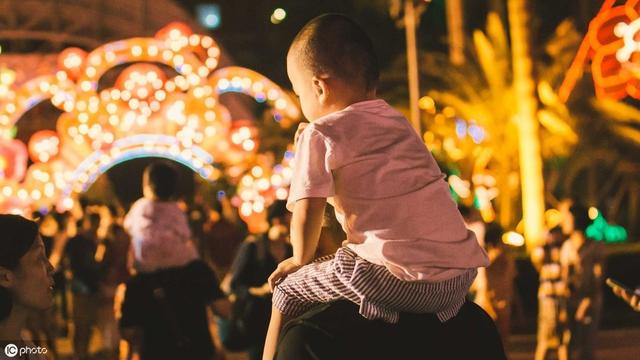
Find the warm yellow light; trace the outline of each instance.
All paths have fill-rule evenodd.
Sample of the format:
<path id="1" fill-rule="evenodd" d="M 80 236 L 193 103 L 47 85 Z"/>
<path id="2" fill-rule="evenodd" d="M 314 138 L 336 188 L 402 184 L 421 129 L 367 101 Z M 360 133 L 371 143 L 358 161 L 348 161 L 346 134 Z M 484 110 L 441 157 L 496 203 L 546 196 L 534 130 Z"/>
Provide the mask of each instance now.
<path id="1" fill-rule="evenodd" d="M 444 116 L 450 118 L 455 116 L 455 110 L 451 107 L 445 107 L 442 112 Z"/>
<path id="2" fill-rule="evenodd" d="M 242 145 L 243 149 L 246 151 L 251 151 L 255 149 L 255 142 L 252 140 L 245 140 Z"/>
<path id="3" fill-rule="evenodd" d="M 594 207 L 590 207 L 588 211 L 589 218 L 592 220 L 594 220 L 598 217 L 599 213 L 598 209 Z"/>
<path id="4" fill-rule="evenodd" d="M 286 15 L 287 15 L 285 10 L 281 8 L 276 8 L 278 9 L 275 9 L 270 18 L 270 21 L 274 24 L 278 24 L 282 22 L 286 17 Z"/>
<path id="5" fill-rule="evenodd" d="M 432 98 L 428 96 L 423 96 L 419 101 L 419 107 L 423 110 L 427 111 L 431 111 L 435 109 L 435 102 Z"/>
<path id="6" fill-rule="evenodd" d="M 562 220 L 562 214 L 556 209 L 550 209 L 545 212 L 545 218 L 546 224 L 549 229 L 553 228 L 559 225 Z"/>
<path id="7" fill-rule="evenodd" d="M 246 202 L 242 204 L 241 209 L 241 214 L 245 216 L 247 216 L 251 215 L 253 209 L 251 203 Z"/>
<path id="8" fill-rule="evenodd" d="M 503 234 L 502 239 L 503 243 L 514 246 L 522 246 L 526 243 L 525 242 L 524 236 L 516 232 L 512 231 Z"/>
<path id="9" fill-rule="evenodd" d="M 285 200 L 288 196 L 288 191 L 284 188 L 278 188 L 280 189 L 276 190 L 276 197 L 280 200 Z"/>

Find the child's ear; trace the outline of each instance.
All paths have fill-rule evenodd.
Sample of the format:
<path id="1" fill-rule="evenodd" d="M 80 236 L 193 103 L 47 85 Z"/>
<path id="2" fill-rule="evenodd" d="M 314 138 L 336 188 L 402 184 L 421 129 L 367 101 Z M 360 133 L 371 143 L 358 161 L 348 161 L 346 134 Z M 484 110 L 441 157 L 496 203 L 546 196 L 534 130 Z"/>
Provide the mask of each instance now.
<path id="1" fill-rule="evenodd" d="M 314 76 L 312 79 L 312 87 L 315 95 L 319 102 L 322 104 L 326 103 L 329 93 L 329 89 L 328 84 L 325 78 L 321 77 Z"/>

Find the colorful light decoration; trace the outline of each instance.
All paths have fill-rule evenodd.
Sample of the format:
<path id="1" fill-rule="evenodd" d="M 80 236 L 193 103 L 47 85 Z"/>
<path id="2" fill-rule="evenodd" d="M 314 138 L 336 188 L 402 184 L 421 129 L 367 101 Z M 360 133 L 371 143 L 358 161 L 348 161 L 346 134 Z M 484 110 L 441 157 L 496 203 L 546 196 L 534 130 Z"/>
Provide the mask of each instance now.
<path id="1" fill-rule="evenodd" d="M 28 159 L 26 146 L 18 140 L 0 140 L 0 177 L 9 181 L 20 181 L 24 176 L 26 172 Z"/>
<path id="2" fill-rule="evenodd" d="M 564 102 L 568 99 L 577 81 L 582 75 L 584 66 L 587 60 L 591 59 L 591 67 L 596 95 L 599 98 L 606 98 L 618 100 L 630 96 L 640 100 L 640 0 L 629 0 L 623 5 L 615 6 L 616 0 L 605 0 L 599 12 L 589 25 L 589 29 L 567 74 L 559 90 L 560 99 Z"/>
<path id="3" fill-rule="evenodd" d="M 56 132 L 49 130 L 41 130 L 32 135 L 29 141 L 28 146 L 29 155 L 33 162 L 40 162 L 45 163 L 56 156 L 59 152 L 60 140 Z"/>
<path id="4" fill-rule="evenodd" d="M 430 130 L 424 132 L 423 139 L 428 148 L 437 155 L 441 155 L 453 161 L 458 162 L 468 157 L 473 157 L 474 161 L 471 179 L 463 179 L 459 173 L 451 174 L 447 179 L 453 196 L 457 201 L 470 202 L 480 211 L 484 221 L 489 222 L 494 221 L 496 216 L 492 202 L 498 195 L 495 178 L 487 167 L 491 156 L 489 150 L 484 147 L 484 143 L 487 136 L 486 130 L 473 119 L 468 121 L 457 116 L 455 110 L 451 107 L 447 106 L 438 111 L 435 101 L 430 96 L 423 96 L 419 101 L 420 108 L 429 114 L 434 126 L 429 126 Z"/>
<path id="5" fill-rule="evenodd" d="M 263 165 L 256 165 L 239 180 L 237 195 L 232 200 L 232 204 L 238 207 L 240 211 L 240 216 L 246 221 L 251 218 L 255 213 L 260 214 L 276 200 L 286 200 L 289 194 L 288 190 L 293 172 L 291 165 L 294 155 L 290 148 L 285 154 L 283 160 L 275 166 L 271 166 L 268 161 L 262 161 Z"/>
<path id="6" fill-rule="evenodd" d="M 58 57 L 59 69 L 56 73 L 30 80 L 20 86 L 15 86 L 15 73 L 8 69 L 0 69 L 0 165 L 4 171 L 0 176 L 0 203 L 3 209 L 21 210 L 57 206 L 60 211 L 73 205 L 73 193 L 86 190 L 98 176 L 117 164 L 132 158 L 153 156 L 169 158 L 184 164 L 209 181 L 217 179 L 222 173 L 213 165 L 233 169 L 240 174 L 252 168 L 258 148 L 257 129 L 250 121 L 233 121 L 228 111 L 219 101 L 219 95 L 228 92 L 244 93 L 269 106 L 276 120 L 284 127 L 290 126 L 301 115 L 291 97 L 278 86 L 258 73 L 239 67 L 218 68 L 220 49 L 211 36 L 195 34 L 184 24 L 172 22 L 151 38 L 134 38 L 108 43 L 88 53 L 78 48 L 65 49 Z M 19 140 L 11 140 L 14 127 L 23 114 L 42 101 L 49 101 L 63 112 L 58 119 L 55 131 L 40 131 L 29 139 L 29 153 L 34 163 L 27 171 L 27 149 Z M 98 84 L 103 75 L 113 67 L 126 65 L 113 85 Z M 171 68 L 175 73 L 163 69 L 158 64 Z"/>
<path id="7" fill-rule="evenodd" d="M 614 243 L 625 242 L 628 238 L 628 234 L 625 228 L 621 226 L 609 224 L 601 213 L 597 209 L 593 207 L 589 209 L 589 215 L 593 222 L 590 226 L 587 227 L 586 232 L 587 237 L 600 241 L 604 241 L 608 243 Z"/>

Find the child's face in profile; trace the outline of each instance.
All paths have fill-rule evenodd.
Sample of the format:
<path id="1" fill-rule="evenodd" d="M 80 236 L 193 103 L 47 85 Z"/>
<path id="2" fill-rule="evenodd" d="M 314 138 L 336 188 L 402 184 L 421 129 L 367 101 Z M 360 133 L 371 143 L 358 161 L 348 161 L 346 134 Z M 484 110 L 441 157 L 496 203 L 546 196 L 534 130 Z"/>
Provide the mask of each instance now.
<path id="1" fill-rule="evenodd" d="M 297 50 L 291 50 L 287 57 L 287 72 L 294 91 L 298 97 L 301 105 L 302 111 L 307 120 L 311 122 L 328 113 L 320 100 L 317 86 L 314 86 L 314 77 L 311 71 L 305 67 L 297 54 Z"/>

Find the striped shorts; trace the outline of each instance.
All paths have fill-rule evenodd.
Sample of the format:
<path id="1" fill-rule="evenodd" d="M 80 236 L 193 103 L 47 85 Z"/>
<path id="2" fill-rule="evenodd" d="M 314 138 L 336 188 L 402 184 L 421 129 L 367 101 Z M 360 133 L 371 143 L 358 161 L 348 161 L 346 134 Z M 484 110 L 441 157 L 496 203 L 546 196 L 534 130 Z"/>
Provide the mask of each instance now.
<path id="1" fill-rule="evenodd" d="M 292 317 L 298 316 L 316 305 L 342 299 L 349 300 L 359 305 L 359 313 L 368 320 L 379 319 L 389 323 L 398 323 L 400 312 L 419 313 L 434 313 L 443 322 L 455 316 L 464 303 L 466 294 L 477 273 L 477 269 L 472 269 L 454 278 L 434 283 L 419 281 L 403 281 L 396 277 L 383 266 L 370 263 L 359 256 L 349 248 L 342 247 L 334 255 L 320 259 L 303 267 L 296 272 L 287 276 L 275 289 L 273 295 L 273 304 L 282 314 Z"/>

